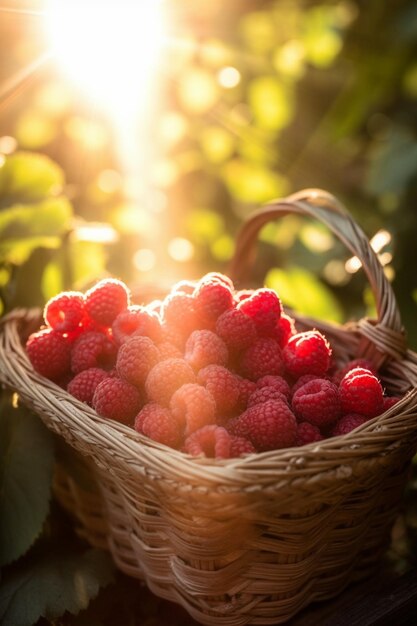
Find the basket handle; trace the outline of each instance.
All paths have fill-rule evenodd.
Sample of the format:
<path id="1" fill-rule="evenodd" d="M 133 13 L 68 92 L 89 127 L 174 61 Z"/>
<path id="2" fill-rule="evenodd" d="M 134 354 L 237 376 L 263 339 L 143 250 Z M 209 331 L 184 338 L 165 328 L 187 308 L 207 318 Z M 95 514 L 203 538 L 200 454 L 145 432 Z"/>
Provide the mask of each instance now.
<path id="1" fill-rule="evenodd" d="M 362 229 L 358 226 L 344 207 L 334 196 L 320 189 L 306 189 L 285 198 L 274 201 L 255 212 L 246 220 L 237 236 L 236 249 L 229 268 L 229 275 L 237 282 L 244 277 L 254 260 L 255 246 L 258 234 L 262 227 L 270 221 L 282 216 L 292 213 L 309 216 L 319 220 L 331 230 L 361 262 L 368 279 L 376 301 L 377 321 L 364 318 L 356 323 L 361 336 L 360 355 L 375 361 L 380 367 L 388 355 L 396 359 L 402 359 L 406 352 L 405 335 L 395 297 L 391 286 L 378 259 Z"/>

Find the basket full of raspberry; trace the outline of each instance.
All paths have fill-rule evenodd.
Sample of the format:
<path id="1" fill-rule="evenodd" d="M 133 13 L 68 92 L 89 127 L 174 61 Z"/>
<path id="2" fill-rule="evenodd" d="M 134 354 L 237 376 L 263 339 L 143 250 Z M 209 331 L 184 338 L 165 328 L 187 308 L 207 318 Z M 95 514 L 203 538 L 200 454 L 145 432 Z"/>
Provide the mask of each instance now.
<path id="1" fill-rule="evenodd" d="M 1 321 L 0 350 L 0 381 L 18 393 L 21 401 L 36 411 L 48 427 L 72 449 L 73 460 L 83 468 L 88 481 L 70 464 L 58 467 L 55 484 L 57 497 L 76 518 L 80 531 L 92 544 L 109 550 L 117 566 L 128 575 L 144 580 L 154 594 L 181 604 L 199 623 L 229 626 L 283 623 L 311 602 L 337 595 L 352 581 L 370 576 L 387 546 L 412 457 L 417 447 L 417 355 L 408 349 L 393 291 L 364 233 L 335 198 L 321 190 L 306 190 L 268 205 L 248 218 L 237 238 L 236 253 L 228 276 L 213 272 L 196 281 L 181 281 L 159 299 L 131 304 L 129 290 L 119 279 L 104 279 L 85 293 L 65 291 L 48 302 L 42 314 L 39 310 L 15 310 Z M 364 319 L 341 326 L 285 312 L 277 294 L 268 288 L 246 289 L 258 231 L 267 223 L 291 212 L 320 220 L 359 258 L 376 299 L 377 319 Z"/>

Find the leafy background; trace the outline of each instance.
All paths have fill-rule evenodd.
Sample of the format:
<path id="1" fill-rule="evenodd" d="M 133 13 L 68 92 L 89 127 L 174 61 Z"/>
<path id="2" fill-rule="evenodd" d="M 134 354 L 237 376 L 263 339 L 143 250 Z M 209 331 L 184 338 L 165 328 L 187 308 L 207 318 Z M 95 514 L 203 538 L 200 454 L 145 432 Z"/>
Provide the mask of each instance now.
<path id="1" fill-rule="evenodd" d="M 343 201 L 371 239 L 394 289 L 412 348 L 417 346 L 417 245 L 417 134 L 417 5 L 411 0 L 391 2 L 350 0 L 212 1 L 166 0 L 167 8 L 175 13 L 175 26 L 185 43 L 158 71 L 158 98 L 148 113 L 146 134 L 135 137 L 147 159 L 146 169 L 131 163 L 128 172 L 117 148 L 117 131 L 101 113 L 82 99 L 56 68 L 47 65 L 23 80 L 13 80 L 44 51 L 37 18 L 0 10 L 0 314 L 19 306 L 40 306 L 61 289 L 85 289 L 101 276 L 116 275 L 130 284 L 139 300 L 142 283 L 164 283 L 199 275 L 208 270 L 225 270 L 233 254 L 236 233 L 243 219 L 264 201 L 307 187 L 324 187 Z M 95 624 L 156 624 L 176 620 L 184 625 L 188 619 L 179 608 L 177 613 L 116 572 L 105 554 L 89 549 L 74 533 L 73 525 L 51 497 L 52 466 L 59 449 L 40 421 L 4 392 L 0 417 L 0 566 L 0 622 L 16 626 L 36 623 Z M 251 280 L 275 286 L 286 303 L 313 316 L 341 321 L 374 314 L 374 304 L 365 279 L 343 246 L 318 223 L 290 217 L 262 229 L 259 252 Z M 413 480 L 409 485 L 405 515 L 408 531 L 400 546 L 399 569 L 414 559 L 415 498 Z M 38 7 L 39 3 L 17 0 L 7 5 L 19 11 Z"/>

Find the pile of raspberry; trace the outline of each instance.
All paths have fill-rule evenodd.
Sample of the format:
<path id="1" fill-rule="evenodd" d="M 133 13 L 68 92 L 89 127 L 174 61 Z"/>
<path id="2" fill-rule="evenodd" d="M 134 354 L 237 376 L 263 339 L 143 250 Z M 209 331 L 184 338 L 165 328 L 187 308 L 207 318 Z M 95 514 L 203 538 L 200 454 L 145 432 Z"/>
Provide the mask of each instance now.
<path id="1" fill-rule="evenodd" d="M 80 401 L 92 406 L 99 415 L 128 425 L 144 436 L 189 454 L 218 458 L 231 458 L 247 454 L 303 445 L 347 433 L 393 406 L 400 398 L 386 396 L 372 363 L 358 358 L 337 369 L 329 341 L 316 329 L 298 333 L 294 320 L 284 312 L 278 294 L 267 288 L 237 291 L 228 276 L 211 272 L 197 281 L 180 281 L 165 298 L 143 306 L 131 304 L 130 292 L 124 283 L 115 279 L 104 279 L 86 292 L 64 292 L 49 300 L 44 309 L 45 326 L 25 343 L 28 356 L 36 372 L 58 384 Z"/>

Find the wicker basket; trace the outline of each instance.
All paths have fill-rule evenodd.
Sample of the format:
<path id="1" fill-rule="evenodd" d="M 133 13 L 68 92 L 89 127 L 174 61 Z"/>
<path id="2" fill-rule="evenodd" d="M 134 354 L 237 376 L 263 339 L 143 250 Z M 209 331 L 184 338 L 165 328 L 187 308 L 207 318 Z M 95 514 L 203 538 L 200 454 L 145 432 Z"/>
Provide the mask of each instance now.
<path id="1" fill-rule="evenodd" d="M 388 392 L 405 396 L 396 406 L 347 435 L 303 447 L 273 451 L 225 461 L 193 458 L 142 437 L 128 427 L 99 417 L 94 411 L 33 371 L 21 342 L 39 321 L 39 311 L 17 310 L 3 319 L 0 346 L 0 380 L 19 393 L 23 402 L 37 411 L 46 424 L 82 456 L 90 484 L 83 483 L 79 472 L 58 471 L 55 486 L 61 500 L 81 522 L 84 536 L 93 544 L 108 549 L 121 571 L 145 581 L 154 594 L 182 604 L 198 622 L 215 625 L 272 624 L 282 623 L 312 601 L 331 597 L 340 592 L 349 582 L 369 576 L 387 544 L 404 485 L 408 465 L 417 445 L 417 355 L 406 349 L 403 330 L 392 290 L 364 234 L 331 195 L 313 189 L 274 203 L 252 215 L 239 234 L 232 278 L 246 276 L 258 230 L 268 221 L 290 212 L 311 216 L 324 222 L 361 261 L 377 300 L 378 321 L 365 319 L 341 327 L 299 317 L 297 324 L 316 327 L 328 336 L 340 363 L 359 356 L 370 357 L 379 368 Z"/>

